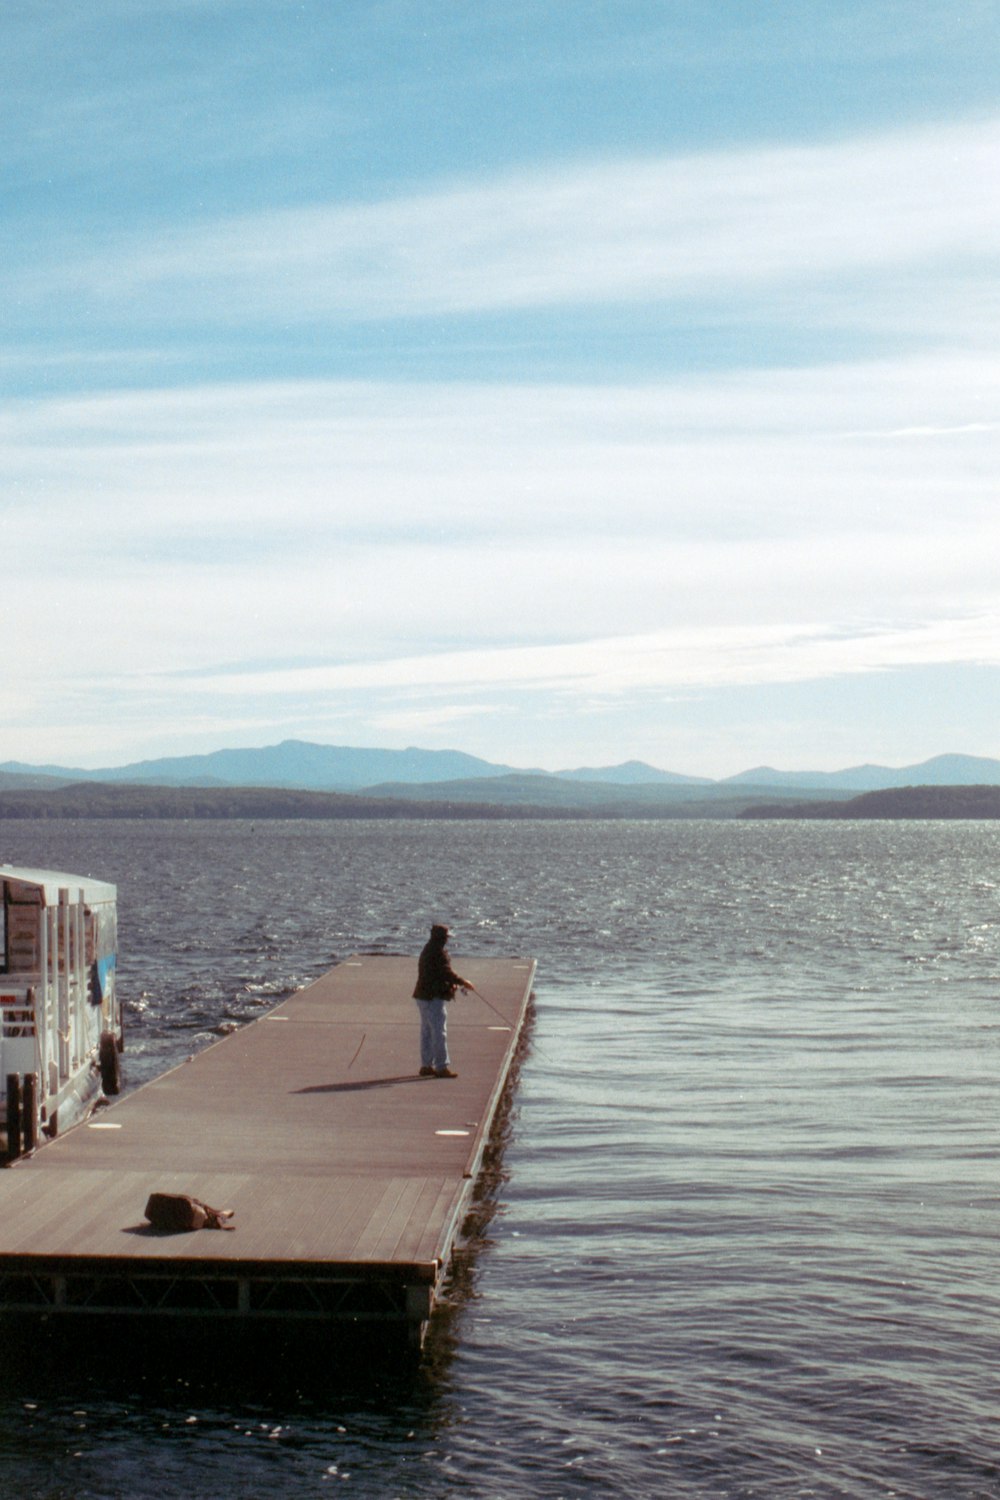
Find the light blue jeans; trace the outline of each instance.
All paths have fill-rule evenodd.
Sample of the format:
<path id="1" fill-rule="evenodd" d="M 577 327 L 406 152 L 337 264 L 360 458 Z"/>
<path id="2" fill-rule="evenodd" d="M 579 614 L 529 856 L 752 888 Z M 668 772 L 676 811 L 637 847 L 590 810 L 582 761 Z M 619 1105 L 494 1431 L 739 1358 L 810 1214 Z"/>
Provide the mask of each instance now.
<path id="1" fill-rule="evenodd" d="M 420 1018 L 420 1046 L 421 1066 L 439 1069 L 449 1066 L 447 1039 L 447 1003 L 444 999 L 416 1000 Z"/>

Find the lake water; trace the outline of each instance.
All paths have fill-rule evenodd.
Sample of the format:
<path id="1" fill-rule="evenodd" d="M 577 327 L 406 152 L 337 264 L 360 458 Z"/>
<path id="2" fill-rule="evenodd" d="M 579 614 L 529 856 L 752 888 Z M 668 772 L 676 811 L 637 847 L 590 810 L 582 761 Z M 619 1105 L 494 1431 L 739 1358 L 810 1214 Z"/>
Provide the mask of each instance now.
<path id="1" fill-rule="evenodd" d="M 94 874 L 118 883 L 128 1086 L 145 1081 L 356 951 L 416 953 L 433 918 L 453 925 L 452 955 L 529 954 L 538 959 L 535 1026 L 521 1072 L 494 1206 L 414 1369 L 317 1353 L 261 1370 L 163 1377 L 152 1358 L 118 1377 L 90 1362 L 0 1376 L 0 1495 L 36 1500 L 172 1497 L 529 1497 L 915 1497 L 1000 1497 L 1000 1292 L 997 1160 L 1000 1143 L 1000 825 L 987 823 L 466 823 L 23 822 L 0 825 L 0 860 Z"/>

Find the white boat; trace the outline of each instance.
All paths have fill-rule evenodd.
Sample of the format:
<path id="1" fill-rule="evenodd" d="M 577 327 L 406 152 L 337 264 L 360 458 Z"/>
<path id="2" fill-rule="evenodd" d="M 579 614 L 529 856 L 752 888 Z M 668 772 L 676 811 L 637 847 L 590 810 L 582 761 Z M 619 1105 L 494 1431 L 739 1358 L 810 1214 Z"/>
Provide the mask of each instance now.
<path id="1" fill-rule="evenodd" d="M 9 1159 L 30 1150 L 85 1117 L 105 1095 L 118 1094 L 121 1084 L 120 1056 L 124 1043 L 122 1017 L 116 990 L 116 886 L 105 882 L 60 872 L 0 865 L 0 1102 L 0 1132 L 6 1122 L 4 1153 Z"/>

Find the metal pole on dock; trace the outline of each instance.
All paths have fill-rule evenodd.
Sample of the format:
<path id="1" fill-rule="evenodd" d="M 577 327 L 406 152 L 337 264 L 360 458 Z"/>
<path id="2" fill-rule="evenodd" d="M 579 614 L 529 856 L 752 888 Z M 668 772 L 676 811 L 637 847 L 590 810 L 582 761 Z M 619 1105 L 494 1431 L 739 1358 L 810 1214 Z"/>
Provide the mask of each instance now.
<path id="1" fill-rule="evenodd" d="M 7 1074 L 6 1085 L 7 1146 L 7 1160 L 15 1160 L 20 1156 L 22 1148 L 21 1125 L 21 1081 L 18 1073 Z"/>
<path id="2" fill-rule="evenodd" d="M 37 1074 L 29 1073 L 24 1076 L 22 1094 L 22 1139 L 24 1152 L 29 1153 L 35 1150 L 37 1143 L 37 1124 L 38 1112 L 37 1108 L 38 1086 Z"/>

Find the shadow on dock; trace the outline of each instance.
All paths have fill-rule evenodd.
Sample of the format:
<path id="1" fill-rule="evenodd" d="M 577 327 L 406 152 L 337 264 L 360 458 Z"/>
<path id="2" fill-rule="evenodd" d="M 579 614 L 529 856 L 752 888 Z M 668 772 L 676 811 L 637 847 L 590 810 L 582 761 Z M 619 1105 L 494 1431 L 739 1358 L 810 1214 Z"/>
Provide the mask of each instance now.
<path id="1" fill-rule="evenodd" d="M 326 1085 L 312 1085 L 294 1091 L 296 1095 L 348 1093 L 388 1087 L 400 1084 L 417 1082 L 428 1083 L 434 1081 L 428 1078 L 421 1078 L 419 1074 L 411 1073 L 386 1078 L 361 1080 L 356 1082 L 338 1083 Z"/>

